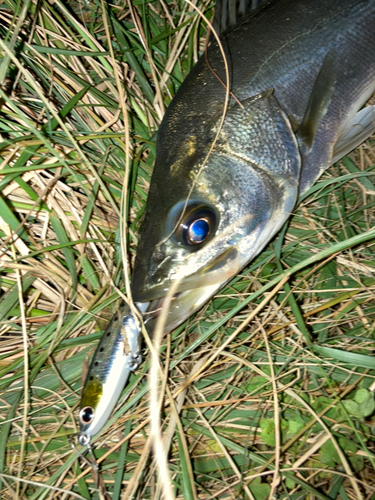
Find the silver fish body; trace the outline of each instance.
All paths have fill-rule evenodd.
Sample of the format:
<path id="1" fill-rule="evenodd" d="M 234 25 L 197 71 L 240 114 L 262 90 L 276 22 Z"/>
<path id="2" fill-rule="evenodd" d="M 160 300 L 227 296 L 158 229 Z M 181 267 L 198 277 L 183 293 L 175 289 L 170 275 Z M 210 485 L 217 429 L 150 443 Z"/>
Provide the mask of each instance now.
<path id="1" fill-rule="evenodd" d="M 216 135 L 224 108 L 226 78 L 223 58 L 217 43 L 212 37 L 208 48 L 181 86 L 166 113 L 158 133 L 157 154 L 133 276 L 133 298 L 140 303 L 152 301 L 149 311 L 157 309 L 174 281 L 179 281 L 176 297 L 169 312 L 166 331 L 173 329 L 202 305 L 234 275 L 262 250 L 289 217 L 299 196 L 336 160 L 366 138 L 375 127 L 366 113 L 366 132 L 354 133 L 351 139 L 340 140 L 356 122 L 357 113 L 375 90 L 375 0 L 275 0 L 257 10 L 220 36 L 229 69 L 229 86 L 232 96 L 218 140 L 208 159 L 204 161 Z"/>
<path id="2" fill-rule="evenodd" d="M 131 372 L 135 370 L 142 361 L 140 348 L 141 336 L 141 327 L 139 322 L 133 315 L 128 306 L 124 305 L 112 318 L 98 345 L 91 362 L 82 391 L 79 416 L 80 428 L 79 441 L 83 444 L 89 444 L 91 437 L 99 432 L 107 421 L 126 383 Z"/>

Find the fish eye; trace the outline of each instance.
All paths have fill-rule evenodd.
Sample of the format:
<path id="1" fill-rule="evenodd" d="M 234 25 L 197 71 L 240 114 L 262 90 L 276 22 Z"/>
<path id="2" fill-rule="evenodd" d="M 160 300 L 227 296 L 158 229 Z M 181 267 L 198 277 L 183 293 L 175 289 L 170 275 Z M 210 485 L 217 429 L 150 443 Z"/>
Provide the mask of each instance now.
<path id="1" fill-rule="evenodd" d="M 215 232 L 218 225 L 218 218 L 214 210 L 201 204 L 194 203 L 187 207 L 175 235 L 178 243 L 187 246 L 194 247 L 198 250 L 202 244 L 206 243 Z"/>
<path id="2" fill-rule="evenodd" d="M 209 236 L 210 232 L 210 226 L 209 221 L 205 218 L 199 218 L 199 219 L 192 221 L 189 226 L 183 225 L 183 236 L 186 243 L 190 245 L 196 245 L 204 242 L 205 239 Z"/>
<path id="3" fill-rule="evenodd" d="M 217 210 L 206 202 L 202 200 L 190 200 L 187 205 L 185 201 L 178 202 L 170 212 L 167 222 L 166 233 L 172 233 L 175 244 L 189 247 L 190 251 L 197 251 L 212 238 L 215 234 L 219 224 L 219 214 Z"/>
<path id="4" fill-rule="evenodd" d="M 82 408 L 79 414 L 79 418 L 82 423 L 87 425 L 88 424 L 92 421 L 94 417 L 94 413 L 95 413 L 93 408 L 89 406 Z"/>

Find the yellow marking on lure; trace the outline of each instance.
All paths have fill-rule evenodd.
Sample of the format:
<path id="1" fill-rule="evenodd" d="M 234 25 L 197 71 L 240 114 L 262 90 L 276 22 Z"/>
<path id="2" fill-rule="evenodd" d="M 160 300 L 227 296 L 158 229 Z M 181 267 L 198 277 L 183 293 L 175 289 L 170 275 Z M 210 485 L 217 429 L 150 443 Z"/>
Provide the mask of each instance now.
<path id="1" fill-rule="evenodd" d="M 102 396 L 103 392 L 103 385 L 98 378 L 92 376 L 92 379 L 88 381 L 84 388 L 82 395 L 81 404 L 82 407 L 90 406 L 96 408 Z"/>

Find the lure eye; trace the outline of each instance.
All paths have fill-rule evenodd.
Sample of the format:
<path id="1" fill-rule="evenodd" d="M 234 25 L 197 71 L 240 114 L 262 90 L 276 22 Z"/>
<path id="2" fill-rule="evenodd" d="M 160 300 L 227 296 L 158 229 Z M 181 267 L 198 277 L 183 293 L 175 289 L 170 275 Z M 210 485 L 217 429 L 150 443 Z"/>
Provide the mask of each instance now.
<path id="1" fill-rule="evenodd" d="M 93 420 L 94 416 L 94 411 L 92 407 L 88 406 L 83 408 L 82 409 L 80 412 L 79 417 L 82 423 L 84 424 L 88 424 Z"/>

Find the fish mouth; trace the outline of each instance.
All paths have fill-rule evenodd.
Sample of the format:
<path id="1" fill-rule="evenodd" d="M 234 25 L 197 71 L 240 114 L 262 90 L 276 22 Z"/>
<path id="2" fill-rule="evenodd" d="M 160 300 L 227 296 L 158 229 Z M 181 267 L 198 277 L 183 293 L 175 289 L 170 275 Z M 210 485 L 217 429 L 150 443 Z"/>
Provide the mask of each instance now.
<path id="1" fill-rule="evenodd" d="M 240 255 L 236 247 L 232 246 L 222 253 L 208 265 L 197 272 L 183 278 L 177 286 L 175 293 L 170 304 L 166 322 L 164 329 L 165 334 L 173 330 L 200 308 L 227 282 L 235 275 L 237 274 L 240 268 Z M 139 309 L 143 311 L 144 322 L 149 333 L 153 333 L 158 315 L 163 307 L 165 299 L 173 282 L 153 287 L 148 290 L 137 292 L 133 292 L 133 299 Z"/>
<path id="2" fill-rule="evenodd" d="M 203 287 L 197 288 L 177 293 L 173 295 L 169 308 L 165 325 L 163 327 L 164 335 L 173 330 L 200 308 L 222 287 L 223 283 Z M 143 309 L 143 319 L 148 332 L 152 335 L 154 331 L 158 317 L 164 305 L 165 300 L 165 296 L 146 303 L 144 302 L 136 302 L 136 306 L 140 309 Z M 148 305 L 147 310 L 146 309 L 146 304 Z"/>

